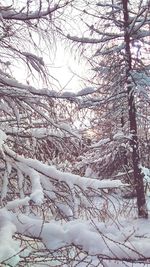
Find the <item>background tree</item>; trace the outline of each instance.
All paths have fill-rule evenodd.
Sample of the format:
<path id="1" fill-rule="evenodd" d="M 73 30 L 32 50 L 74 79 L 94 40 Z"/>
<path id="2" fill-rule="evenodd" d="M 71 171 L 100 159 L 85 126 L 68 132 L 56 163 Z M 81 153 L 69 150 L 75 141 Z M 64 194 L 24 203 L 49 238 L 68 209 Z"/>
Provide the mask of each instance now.
<path id="1" fill-rule="evenodd" d="M 115 119 L 119 124 L 115 124 L 117 131 L 122 125 L 122 131 L 125 135 L 126 124 L 130 140 L 130 145 L 132 157 L 132 165 L 134 176 L 134 186 L 136 191 L 137 199 L 138 213 L 140 217 L 147 217 L 146 202 L 145 202 L 143 178 L 140 167 L 138 128 L 137 103 L 139 97 L 138 93 L 140 89 L 140 96 L 144 97 L 145 91 L 148 98 L 148 94 L 149 86 L 143 83 L 142 88 L 141 85 L 144 74 L 145 79 L 149 79 L 149 63 L 145 59 L 144 48 L 149 45 L 149 30 L 148 26 L 149 14 L 149 3 L 144 1 L 139 1 L 132 3 L 126 0 L 117 2 L 113 1 L 104 2 L 100 1 L 94 7 L 94 3 L 88 4 L 86 9 L 80 9 L 82 16 L 82 22 L 84 25 L 84 37 L 80 37 L 67 35 L 69 39 L 79 43 L 89 45 L 87 44 L 95 45 L 95 54 L 88 59 L 99 75 L 99 84 L 97 88 L 99 99 L 95 99 L 95 96 L 88 101 L 88 105 L 96 106 L 97 105 L 101 106 L 104 102 L 110 105 L 113 112 L 112 120 Z"/>

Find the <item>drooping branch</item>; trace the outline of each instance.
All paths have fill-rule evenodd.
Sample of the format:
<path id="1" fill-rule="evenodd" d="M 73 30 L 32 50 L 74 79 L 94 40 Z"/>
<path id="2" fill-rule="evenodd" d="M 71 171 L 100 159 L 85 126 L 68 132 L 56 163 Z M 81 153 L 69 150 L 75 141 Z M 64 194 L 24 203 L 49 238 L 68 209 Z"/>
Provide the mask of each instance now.
<path id="1" fill-rule="evenodd" d="M 21 11 L 20 12 L 14 11 L 16 10 L 11 10 L 11 9 L 7 11 L 8 10 L 2 10 L 1 12 L 1 16 L 3 19 L 10 20 L 18 20 L 22 21 L 31 20 L 40 19 L 45 17 L 51 14 L 57 10 L 65 6 L 67 3 L 63 5 L 55 4 L 52 8 L 48 7 L 45 11 L 38 10 L 34 12 L 25 12 L 25 13 Z"/>

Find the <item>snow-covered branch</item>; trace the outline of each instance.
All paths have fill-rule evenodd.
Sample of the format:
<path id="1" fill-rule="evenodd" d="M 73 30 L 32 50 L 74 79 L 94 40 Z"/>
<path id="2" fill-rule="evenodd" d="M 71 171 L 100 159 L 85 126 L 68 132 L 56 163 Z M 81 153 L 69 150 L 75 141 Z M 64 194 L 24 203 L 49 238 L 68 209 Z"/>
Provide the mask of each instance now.
<path id="1" fill-rule="evenodd" d="M 16 161 L 18 166 L 22 169 L 22 171 L 26 173 L 27 172 L 27 168 L 31 168 L 37 172 L 52 179 L 52 182 L 54 178 L 54 180 L 59 182 L 63 182 L 65 183 L 71 188 L 74 186 L 78 186 L 84 190 L 88 189 L 86 188 L 96 189 L 117 188 L 121 188 L 119 187 L 126 186 L 120 180 L 116 180 L 112 181 L 108 179 L 104 180 L 99 180 L 85 177 L 81 177 L 81 176 L 69 173 L 58 171 L 55 166 L 49 166 L 40 162 L 40 161 L 32 159 L 25 158 L 16 154 L 5 145 L 4 146 L 4 150 L 7 156 L 8 156 L 12 158 Z M 29 170 L 28 175 L 32 174 Z"/>
<path id="2" fill-rule="evenodd" d="M 62 5 L 56 4 L 52 7 L 48 7 L 46 10 L 42 11 L 39 7 L 39 10 L 32 12 L 25 12 L 25 13 L 21 11 L 18 12 L 14 10 L 1 10 L 1 17 L 2 19 L 11 20 L 17 20 L 22 21 L 31 20 L 40 19 L 45 17 L 49 15 L 59 9 L 65 6 L 66 5 Z"/>

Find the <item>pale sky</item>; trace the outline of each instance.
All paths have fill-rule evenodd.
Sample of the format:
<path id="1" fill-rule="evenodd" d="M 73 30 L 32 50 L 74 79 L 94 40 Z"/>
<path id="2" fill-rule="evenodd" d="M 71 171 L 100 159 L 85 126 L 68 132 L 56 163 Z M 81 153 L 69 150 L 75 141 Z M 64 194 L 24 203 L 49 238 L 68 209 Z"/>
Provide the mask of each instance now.
<path id="1" fill-rule="evenodd" d="M 59 91 L 60 87 L 61 88 L 66 91 L 70 90 L 77 91 L 81 90 L 84 86 L 84 82 L 82 78 L 80 77 L 85 77 L 88 73 L 88 68 L 86 65 L 85 61 L 77 56 L 76 60 L 74 55 L 73 55 L 68 51 L 66 51 L 65 47 L 61 46 L 57 50 L 51 63 L 51 59 L 47 60 L 45 58 L 45 64 L 48 66 L 49 74 L 59 81 L 58 82 L 54 80 L 53 81 L 57 86 Z M 31 77 L 27 77 L 27 70 L 21 64 L 17 64 L 13 70 L 13 74 L 17 80 L 18 80 L 23 83 L 26 83 L 27 79 L 33 86 L 38 87 L 43 87 L 43 82 L 37 77 L 33 82 Z"/>
<path id="2" fill-rule="evenodd" d="M 81 87 L 83 87 L 83 82 L 82 77 L 86 77 L 88 70 L 88 69 L 84 60 L 80 57 L 74 53 L 74 55 L 67 49 L 65 49 L 65 45 L 61 45 L 61 48 L 59 45 L 54 59 L 54 67 L 51 67 L 50 70 L 51 74 L 58 79 L 61 85 L 64 89 L 65 90 L 75 89 L 76 90 L 81 90 Z"/>

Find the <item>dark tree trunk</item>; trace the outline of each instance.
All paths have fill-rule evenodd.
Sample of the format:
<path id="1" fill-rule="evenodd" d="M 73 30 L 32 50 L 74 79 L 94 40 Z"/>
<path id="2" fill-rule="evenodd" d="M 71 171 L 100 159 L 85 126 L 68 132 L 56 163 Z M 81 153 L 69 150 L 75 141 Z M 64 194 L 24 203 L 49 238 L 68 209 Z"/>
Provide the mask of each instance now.
<path id="1" fill-rule="evenodd" d="M 124 23 L 124 30 L 125 52 L 126 74 L 126 83 L 128 98 L 129 118 L 130 132 L 132 136 L 131 140 L 132 156 L 133 165 L 134 179 L 136 194 L 137 198 L 138 216 L 143 218 L 147 218 L 148 216 L 148 212 L 147 212 L 145 196 L 144 189 L 143 176 L 139 165 L 140 163 L 139 151 L 138 146 L 137 128 L 136 115 L 136 108 L 135 103 L 134 90 L 131 78 L 130 72 L 132 69 L 132 61 L 130 43 L 129 21 L 128 2 L 128 0 L 122 0 L 123 5 Z"/>

